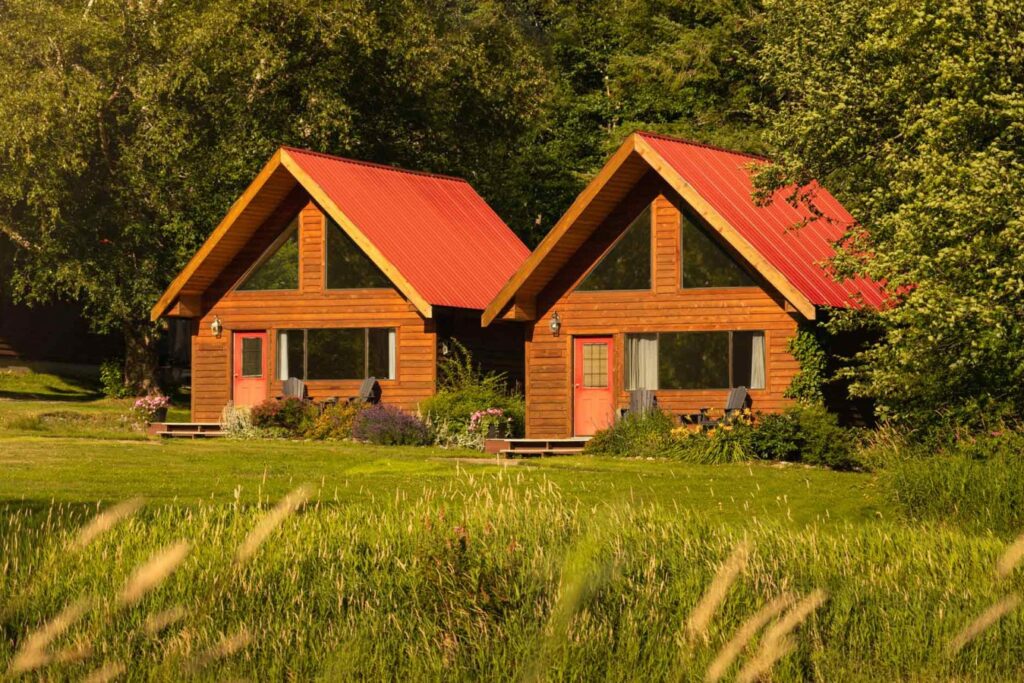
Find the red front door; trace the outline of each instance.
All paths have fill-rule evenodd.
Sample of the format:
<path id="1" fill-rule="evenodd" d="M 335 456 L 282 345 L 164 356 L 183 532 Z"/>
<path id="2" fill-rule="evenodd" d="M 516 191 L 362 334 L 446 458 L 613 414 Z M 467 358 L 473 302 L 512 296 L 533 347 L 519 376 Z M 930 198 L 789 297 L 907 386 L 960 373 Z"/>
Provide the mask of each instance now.
<path id="1" fill-rule="evenodd" d="M 267 355 L 266 350 L 267 334 L 264 330 L 255 332 L 237 332 L 233 334 L 234 342 L 233 400 L 235 406 L 254 406 L 267 398 Z"/>
<path id="2" fill-rule="evenodd" d="M 612 380 L 613 341 L 612 337 L 577 337 L 574 341 L 574 430 L 575 436 L 589 436 L 612 424 L 614 411 Z"/>

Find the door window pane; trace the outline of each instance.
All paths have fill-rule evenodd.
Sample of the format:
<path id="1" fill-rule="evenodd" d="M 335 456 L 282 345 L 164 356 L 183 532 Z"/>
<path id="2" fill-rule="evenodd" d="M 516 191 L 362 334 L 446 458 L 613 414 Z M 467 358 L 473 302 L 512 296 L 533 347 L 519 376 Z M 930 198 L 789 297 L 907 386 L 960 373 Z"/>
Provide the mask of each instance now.
<path id="1" fill-rule="evenodd" d="M 241 373 L 243 377 L 262 377 L 263 373 L 263 360 L 262 339 L 257 337 L 246 337 L 241 340 L 242 349 L 241 368 Z"/>
<path id="2" fill-rule="evenodd" d="M 659 385 L 661 389 L 716 389 L 729 387 L 729 332 L 693 332 L 691 333 L 668 333 L 659 335 Z"/>
<path id="3" fill-rule="evenodd" d="M 331 289 L 386 288 L 391 286 L 390 281 L 334 220 L 328 218 L 327 225 L 326 268 L 326 288 Z"/>
<path id="4" fill-rule="evenodd" d="M 651 210 L 649 206 L 626 228 L 625 232 L 580 284 L 577 289 L 583 291 L 610 290 L 645 290 L 651 288 Z"/>
<path id="5" fill-rule="evenodd" d="M 296 217 L 286 230 L 291 233 L 281 242 L 271 247 L 268 255 L 264 255 L 262 261 L 237 288 L 246 291 L 267 290 L 298 290 L 299 256 L 298 233 L 297 227 L 298 221 Z"/>
<path id="6" fill-rule="evenodd" d="M 363 379 L 365 368 L 365 329 L 307 329 L 307 379 Z"/>
<path id="7" fill-rule="evenodd" d="M 608 386 L 608 345 L 604 343 L 583 343 L 583 386 L 587 388 L 602 388 Z"/>
<path id="8" fill-rule="evenodd" d="M 686 288 L 698 288 L 752 286 L 755 284 L 752 277 L 732 256 L 704 227 L 700 226 L 684 212 L 681 219 L 682 277 L 681 287 Z"/>

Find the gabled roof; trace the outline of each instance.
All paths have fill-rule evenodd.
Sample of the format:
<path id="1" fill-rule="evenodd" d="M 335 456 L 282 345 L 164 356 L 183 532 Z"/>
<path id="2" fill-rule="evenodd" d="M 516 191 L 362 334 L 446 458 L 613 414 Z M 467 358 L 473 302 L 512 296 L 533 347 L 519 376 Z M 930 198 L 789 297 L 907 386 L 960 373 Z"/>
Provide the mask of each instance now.
<path id="1" fill-rule="evenodd" d="M 425 317 L 431 317 L 433 305 L 482 310 L 530 253 L 528 249 L 466 181 L 453 177 L 405 170 L 287 147 L 279 149 L 151 310 L 153 320 L 165 314 L 181 295 L 202 293 L 259 227 L 297 186 L 309 194 L 353 239 Z"/>
<path id="2" fill-rule="evenodd" d="M 482 320 L 486 326 L 516 301 L 529 313 L 536 296 L 644 174 L 654 170 L 716 231 L 804 316 L 813 320 L 817 306 L 882 306 L 885 297 L 877 283 L 860 278 L 836 282 L 827 270 L 827 262 L 835 253 L 834 244 L 856 221 L 827 190 L 815 184 L 813 202 L 822 215 L 816 217 L 807 206 L 794 207 L 786 199 L 787 189 L 778 190 L 765 206 L 754 203 L 752 176 L 757 165 L 769 163 L 766 159 L 703 144 L 640 131 L 629 136 L 622 145 L 485 310 Z"/>

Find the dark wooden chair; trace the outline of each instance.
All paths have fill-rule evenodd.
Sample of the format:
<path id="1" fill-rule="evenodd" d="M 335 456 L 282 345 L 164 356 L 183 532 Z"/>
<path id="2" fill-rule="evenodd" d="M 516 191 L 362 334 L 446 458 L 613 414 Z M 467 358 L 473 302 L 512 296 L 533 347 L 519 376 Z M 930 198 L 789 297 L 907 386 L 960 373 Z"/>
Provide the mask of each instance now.
<path id="1" fill-rule="evenodd" d="M 657 399 L 654 391 L 647 389 L 630 390 L 630 404 L 627 412 L 641 414 L 654 410 L 657 406 Z"/>
<path id="2" fill-rule="evenodd" d="M 360 388 L 358 395 L 348 398 L 347 403 L 366 403 L 375 404 L 379 402 L 381 397 L 382 391 L 379 383 L 375 377 L 369 377 L 364 380 Z"/>
<path id="3" fill-rule="evenodd" d="M 306 400 L 306 385 L 301 379 L 294 377 L 290 377 L 282 384 L 282 395 L 278 398 L 297 398 L 301 400 Z"/>
<path id="4" fill-rule="evenodd" d="M 732 389 L 727 398 L 723 416 L 719 418 L 711 418 L 709 414 L 710 408 L 700 408 L 700 412 L 680 415 L 680 424 L 696 425 L 704 429 L 712 427 L 718 424 L 730 422 L 748 406 L 750 397 L 747 387 L 740 386 Z"/>

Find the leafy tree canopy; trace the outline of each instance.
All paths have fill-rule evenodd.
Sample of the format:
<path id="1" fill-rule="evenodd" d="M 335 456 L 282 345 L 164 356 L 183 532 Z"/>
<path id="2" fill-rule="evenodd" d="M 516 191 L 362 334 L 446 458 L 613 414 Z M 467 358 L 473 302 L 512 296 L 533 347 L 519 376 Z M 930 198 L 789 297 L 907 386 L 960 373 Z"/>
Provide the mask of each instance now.
<path id="1" fill-rule="evenodd" d="M 767 136 L 778 162 L 760 181 L 769 188 L 819 177 L 862 223 L 845 241 L 850 250 L 836 263 L 842 273 L 863 273 L 887 282 L 895 304 L 876 315 L 850 311 L 835 318 L 834 326 L 876 329 L 878 341 L 862 354 L 853 392 L 875 398 L 882 415 L 916 425 L 934 423 L 943 416 L 963 422 L 1024 417 L 1024 38 L 1024 5 L 1014 0 L 776 0 L 768 7 L 760 62 L 767 85 L 777 93 L 779 104 L 766 110 Z"/>

